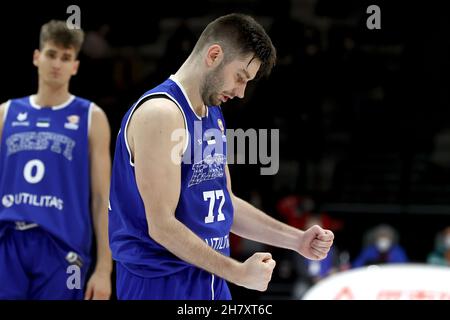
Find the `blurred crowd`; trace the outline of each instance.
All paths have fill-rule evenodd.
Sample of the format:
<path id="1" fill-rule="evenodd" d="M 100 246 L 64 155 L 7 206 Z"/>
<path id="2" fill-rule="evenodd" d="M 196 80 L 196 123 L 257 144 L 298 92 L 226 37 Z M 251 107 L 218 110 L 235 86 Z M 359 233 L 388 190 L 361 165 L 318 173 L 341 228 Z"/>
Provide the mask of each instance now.
<path id="1" fill-rule="evenodd" d="M 301 299 L 308 290 L 321 280 L 333 274 L 352 269 L 375 265 L 380 265 L 398 263 L 414 263 L 450 267 L 450 226 L 444 226 L 435 231 L 434 239 L 423 237 L 419 238 L 428 251 L 421 255 L 412 255 L 414 249 L 393 225 L 380 221 L 375 225 L 361 231 L 361 238 L 353 237 L 354 247 L 350 246 L 341 239 L 341 235 L 347 233 L 345 220 L 333 218 L 329 213 L 317 211 L 318 209 L 313 198 L 309 196 L 298 196 L 290 195 L 283 198 L 278 202 L 277 211 L 280 216 L 291 225 L 305 230 L 313 225 L 319 225 L 333 231 L 336 236 L 334 245 L 326 258 L 320 261 L 310 260 L 303 257 L 294 252 L 287 252 L 283 250 L 276 250 L 274 256 L 278 261 L 278 267 L 266 298 L 279 299 Z M 266 246 L 247 240 L 233 238 L 234 255 L 243 259 L 249 256 L 252 252 L 268 250 Z M 238 293 L 240 289 L 234 288 Z M 258 201 L 253 203 L 258 206 Z"/>

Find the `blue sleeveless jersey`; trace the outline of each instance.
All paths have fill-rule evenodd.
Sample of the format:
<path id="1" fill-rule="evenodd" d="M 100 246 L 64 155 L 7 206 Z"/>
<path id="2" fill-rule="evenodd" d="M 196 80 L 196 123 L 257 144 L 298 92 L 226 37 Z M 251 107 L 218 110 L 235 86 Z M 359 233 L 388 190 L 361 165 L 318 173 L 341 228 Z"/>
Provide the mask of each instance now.
<path id="1" fill-rule="evenodd" d="M 0 148 L 0 221 L 22 221 L 36 223 L 67 245 L 69 250 L 75 250 L 87 259 L 90 252 L 92 232 L 92 227 L 89 200 L 90 192 L 89 151 L 88 136 L 91 102 L 71 95 L 71 99 L 61 106 L 41 108 L 32 102 L 32 97 L 14 99 L 7 102 Z"/>
<path id="2" fill-rule="evenodd" d="M 187 141 L 181 165 L 181 184 L 179 201 L 175 212 L 176 218 L 196 234 L 211 247 L 225 255 L 229 256 L 229 234 L 233 217 L 233 207 L 227 188 L 225 168 L 226 160 L 226 141 L 224 121 L 220 106 L 208 106 L 206 116 L 201 118 L 195 113 L 181 85 L 171 77 L 161 84 L 143 95 L 130 109 L 123 118 L 117 139 L 113 164 L 110 194 L 109 233 L 110 244 L 114 260 L 118 261 L 132 272 L 143 277 L 157 277 L 172 274 L 192 265 L 179 259 L 149 236 L 144 204 L 137 187 L 134 165 L 126 138 L 127 126 L 134 111 L 145 101 L 152 98 L 166 98 L 174 102 L 183 114 L 187 131 Z M 179 245 L 184 246 L 181 238 Z"/>

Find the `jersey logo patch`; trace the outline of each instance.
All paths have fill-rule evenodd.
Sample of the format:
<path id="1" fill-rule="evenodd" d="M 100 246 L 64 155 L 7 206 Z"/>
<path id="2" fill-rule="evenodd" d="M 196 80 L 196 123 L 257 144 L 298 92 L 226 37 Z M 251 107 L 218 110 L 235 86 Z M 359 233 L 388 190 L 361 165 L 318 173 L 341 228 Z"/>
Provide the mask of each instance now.
<path id="1" fill-rule="evenodd" d="M 29 121 L 25 121 L 27 118 L 27 112 L 22 113 L 20 112 L 17 116 L 17 121 L 13 121 L 12 124 L 13 127 L 20 126 L 29 126 L 30 124 L 30 122 Z"/>
<path id="2" fill-rule="evenodd" d="M 36 121 L 36 126 L 42 128 L 46 128 L 50 127 L 50 119 L 48 118 L 38 118 L 37 123 Z"/>
<path id="3" fill-rule="evenodd" d="M 19 113 L 17 116 L 17 120 L 20 121 L 25 121 L 27 118 L 27 112 L 23 112 L 25 113 Z"/>
<path id="4" fill-rule="evenodd" d="M 196 185 L 204 181 L 210 180 L 224 176 L 224 170 L 225 156 L 222 154 L 214 154 L 214 156 L 209 155 L 203 160 L 197 163 L 192 166 L 192 170 L 194 171 L 190 180 L 188 186 L 189 187 Z"/>
<path id="5" fill-rule="evenodd" d="M 68 129 L 73 130 L 77 130 L 79 127 L 79 123 L 80 117 L 77 115 L 72 115 L 67 117 L 67 121 L 64 125 L 65 128 Z"/>

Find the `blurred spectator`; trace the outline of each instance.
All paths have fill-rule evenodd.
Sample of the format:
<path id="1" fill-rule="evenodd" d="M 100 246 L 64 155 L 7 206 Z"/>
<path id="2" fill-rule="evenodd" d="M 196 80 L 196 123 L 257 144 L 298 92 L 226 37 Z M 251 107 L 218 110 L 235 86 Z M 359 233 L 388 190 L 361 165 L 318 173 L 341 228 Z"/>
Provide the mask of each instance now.
<path id="1" fill-rule="evenodd" d="M 320 221 L 319 225 L 323 227 L 331 230 L 334 232 L 340 230 L 342 227 L 342 221 L 331 218 L 326 212 L 317 213 L 316 210 L 317 205 L 313 197 L 306 195 L 302 196 L 294 195 L 289 195 L 280 199 L 276 205 L 278 213 L 282 216 L 287 224 L 294 227 L 306 230 L 309 219 L 314 219 L 315 216 L 319 215 L 318 219 Z"/>
<path id="2" fill-rule="evenodd" d="M 450 266 L 450 226 L 444 229 L 444 230 L 437 234 L 435 241 L 435 247 L 433 251 L 428 255 L 427 262 L 430 264 L 446 266 Z"/>
<path id="3" fill-rule="evenodd" d="M 98 59 L 107 58 L 111 57 L 111 53 L 112 49 L 110 44 L 108 40 L 108 34 L 110 31 L 110 27 L 107 23 L 103 23 L 93 30 L 87 31 L 86 34 L 84 45 L 82 49 L 83 53 L 88 57 L 92 59 Z"/>
<path id="4" fill-rule="evenodd" d="M 388 225 L 383 224 L 376 227 L 368 232 L 365 237 L 365 246 L 352 264 L 353 268 L 374 264 L 395 263 L 399 263 L 408 262 L 408 258 L 405 251 L 398 243 L 398 234 L 394 228 Z"/>
<path id="5" fill-rule="evenodd" d="M 308 289 L 322 279 L 336 272 L 344 270 L 348 268 L 348 252 L 342 252 L 334 245 L 332 246 L 326 258 L 322 260 L 310 260 L 297 255 L 294 256 L 295 269 L 298 277 L 293 289 L 293 299 L 301 299 Z M 311 227 L 314 225 L 318 225 L 324 228 L 322 216 L 317 214 L 309 214 L 306 219 L 304 228 L 306 229 Z"/>

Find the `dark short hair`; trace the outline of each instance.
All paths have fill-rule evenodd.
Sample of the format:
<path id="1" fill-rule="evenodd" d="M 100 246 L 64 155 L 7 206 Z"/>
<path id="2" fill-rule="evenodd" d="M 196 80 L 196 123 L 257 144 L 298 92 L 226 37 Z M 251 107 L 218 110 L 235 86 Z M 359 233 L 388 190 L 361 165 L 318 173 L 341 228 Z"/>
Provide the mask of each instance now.
<path id="1" fill-rule="evenodd" d="M 80 29 L 69 29 L 65 21 L 51 20 L 45 24 L 41 27 L 40 36 L 40 49 L 42 50 L 46 42 L 51 41 L 57 45 L 61 45 L 65 48 L 73 47 L 78 55 L 81 48 L 82 44 L 84 40 L 84 32 Z"/>
<path id="2" fill-rule="evenodd" d="M 198 52 L 208 45 L 216 43 L 222 46 L 224 53 L 224 58 L 227 62 L 238 55 L 254 54 L 261 62 L 261 66 L 258 72 L 257 77 L 269 75 L 276 61 L 276 50 L 270 38 L 267 34 L 264 29 L 255 19 L 247 15 L 234 13 L 220 17 L 208 24 L 200 36 L 194 49 L 194 52 Z"/>

